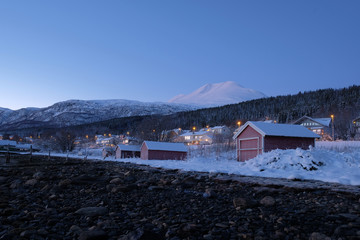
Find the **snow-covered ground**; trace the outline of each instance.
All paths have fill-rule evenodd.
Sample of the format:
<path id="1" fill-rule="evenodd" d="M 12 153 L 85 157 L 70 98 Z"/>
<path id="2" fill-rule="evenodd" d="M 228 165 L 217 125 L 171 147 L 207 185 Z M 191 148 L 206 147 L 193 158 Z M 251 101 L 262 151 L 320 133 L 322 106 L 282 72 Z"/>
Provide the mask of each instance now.
<path id="1" fill-rule="evenodd" d="M 235 174 L 249 176 L 254 176 L 278 178 L 316 180 L 339 183 L 349 185 L 360 185 L 360 141 L 358 142 L 318 142 L 315 148 L 308 150 L 297 149 L 293 150 L 276 150 L 260 155 L 253 159 L 245 162 L 238 162 L 233 158 L 234 152 L 216 154 L 214 153 L 203 157 L 199 154 L 192 153 L 186 161 L 170 160 L 142 160 L 137 158 L 119 159 L 111 157 L 105 159 L 109 161 L 128 162 L 170 169 L 181 169 L 185 171 L 192 171 Z M 91 156 L 87 159 L 101 159 L 101 156 Z M 71 157 L 76 157 L 72 154 Z"/>
<path id="2" fill-rule="evenodd" d="M 332 150 L 340 152 L 350 152 L 359 151 L 360 149 L 360 141 L 320 141 L 316 142 L 316 148 L 323 149 Z"/>

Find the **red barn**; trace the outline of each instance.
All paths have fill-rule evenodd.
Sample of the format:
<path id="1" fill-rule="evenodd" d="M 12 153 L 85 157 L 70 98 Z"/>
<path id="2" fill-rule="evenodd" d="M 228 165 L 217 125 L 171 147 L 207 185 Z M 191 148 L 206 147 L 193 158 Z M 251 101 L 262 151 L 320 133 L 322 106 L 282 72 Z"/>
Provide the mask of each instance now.
<path id="1" fill-rule="evenodd" d="M 141 146 L 141 159 L 148 160 L 178 160 L 182 160 L 186 159 L 187 155 L 187 149 L 183 143 L 176 143 L 162 142 L 144 141 L 142 145 Z"/>
<path id="2" fill-rule="evenodd" d="M 236 144 L 237 157 L 238 161 L 245 161 L 255 157 L 260 154 L 276 149 L 295 149 L 297 148 L 308 149 L 310 145 L 315 147 L 315 139 L 320 137 L 320 136 L 300 125 L 281 124 L 277 124 L 261 122 L 253 122 L 249 121 L 244 125 L 242 126 L 234 136 Z"/>

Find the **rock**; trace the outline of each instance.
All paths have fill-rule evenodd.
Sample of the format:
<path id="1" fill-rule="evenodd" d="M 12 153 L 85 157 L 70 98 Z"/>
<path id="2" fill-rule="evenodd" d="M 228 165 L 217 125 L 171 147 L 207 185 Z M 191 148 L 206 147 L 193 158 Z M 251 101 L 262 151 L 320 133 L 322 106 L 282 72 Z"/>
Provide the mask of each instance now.
<path id="1" fill-rule="evenodd" d="M 310 235 L 309 240 L 331 240 L 331 238 L 321 233 L 318 232 L 314 232 Z"/>
<path id="2" fill-rule="evenodd" d="M 80 235 L 82 231 L 82 230 L 79 226 L 75 225 L 72 225 L 69 230 L 70 233 L 75 233 L 76 235 Z"/>
<path id="3" fill-rule="evenodd" d="M 126 183 L 135 183 L 137 180 L 136 176 L 132 174 L 130 174 L 126 176 L 124 180 Z"/>
<path id="4" fill-rule="evenodd" d="M 6 182 L 8 179 L 8 177 L 0 176 L 0 182 L 1 184 Z"/>
<path id="5" fill-rule="evenodd" d="M 215 192 L 210 189 L 206 189 L 205 194 L 204 192 L 203 197 L 208 198 L 215 198 L 217 195 Z"/>
<path id="6" fill-rule="evenodd" d="M 98 178 L 96 178 L 96 177 L 83 174 L 84 175 L 81 175 L 72 179 L 72 183 L 75 184 L 92 184 L 98 182 Z"/>
<path id="7" fill-rule="evenodd" d="M 80 209 L 75 212 L 77 214 L 87 216 L 99 216 L 106 215 L 108 213 L 108 209 L 104 207 L 85 207 Z"/>
<path id="8" fill-rule="evenodd" d="M 32 177 L 38 180 L 40 180 L 44 178 L 45 174 L 42 172 L 36 172 L 35 175 L 34 173 Z"/>
<path id="9" fill-rule="evenodd" d="M 160 191 L 158 190 L 164 190 L 164 187 L 160 186 L 150 186 L 149 185 L 148 190 L 152 191 L 156 190 Z"/>
<path id="10" fill-rule="evenodd" d="M 119 184 L 123 182 L 123 180 L 119 178 L 115 178 L 111 180 L 110 183 L 113 184 Z"/>
<path id="11" fill-rule="evenodd" d="M 34 230 L 26 230 L 20 233 L 21 238 L 22 237 L 29 238 L 31 238 L 29 237 L 33 235 L 36 234 L 36 231 Z"/>
<path id="12" fill-rule="evenodd" d="M 181 181 L 180 180 L 176 178 L 177 179 L 175 179 L 172 181 L 171 182 L 172 185 L 177 185 L 181 183 Z"/>
<path id="13" fill-rule="evenodd" d="M 216 223 L 215 226 L 218 227 L 223 228 L 227 228 L 230 226 L 228 224 L 222 223 Z"/>
<path id="14" fill-rule="evenodd" d="M 260 200 L 260 204 L 261 204 L 265 206 L 273 206 L 275 204 L 275 200 L 274 198 L 270 196 L 267 196 L 265 197 Z"/>
<path id="15" fill-rule="evenodd" d="M 17 179 L 13 181 L 12 181 L 10 185 L 11 190 L 12 189 L 16 189 L 21 187 L 21 182 L 22 184 L 21 180 Z"/>
<path id="16" fill-rule="evenodd" d="M 134 184 L 130 184 L 128 185 L 122 185 L 113 187 L 111 190 L 112 193 L 123 192 L 129 192 L 136 189 L 137 187 L 138 186 Z"/>
<path id="17" fill-rule="evenodd" d="M 9 216 L 13 214 L 16 210 L 16 209 L 11 208 L 7 208 L 3 210 L 1 214 L 3 216 Z"/>
<path id="18" fill-rule="evenodd" d="M 165 239 L 164 236 L 160 235 L 160 234 L 150 230 L 145 230 L 142 228 L 138 228 L 137 230 L 133 231 L 126 235 L 119 238 L 118 240 L 141 240 L 152 239 L 161 240 Z"/>
<path id="19" fill-rule="evenodd" d="M 258 204 L 253 200 L 251 199 L 241 198 L 234 198 L 233 200 L 233 204 L 235 208 L 240 209 L 245 209 L 254 207 Z"/>
<path id="20" fill-rule="evenodd" d="M 34 179 L 29 179 L 31 180 L 27 180 L 24 185 L 31 186 L 33 186 L 38 183 L 38 180 Z"/>
<path id="21" fill-rule="evenodd" d="M 78 239 L 81 240 L 104 240 L 108 239 L 108 236 L 104 231 L 100 230 L 95 230 L 91 231 L 85 231 L 81 233 Z"/>
<path id="22" fill-rule="evenodd" d="M 342 213 L 340 214 L 339 215 L 339 216 L 349 220 L 352 221 L 357 221 L 355 220 L 360 219 L 360 217 L 358 215 L 346 213 Z"/>
<path id="23" fill-rule="evenodd" d="M 65 179 L 61 181 L 60 181 L 58 185 L 60 187 L 64 187 L 71 184 L 72 182 L 73 181 L 69 179 Z"/>
<path id="24" fill-rule="evenodd" d="M 349 226 L 351 225 L 345 225 L 345 224 L 340 226 L 335 229 L 334 234 L 336 236 L 342 237 L 343 236 L 347 236 L 356 235 L 356 232 L 358 228 L 354 229 L 354 227 Z"/>
<path id="25" fill-rule="evenodd" d="M 197 185 L 198 182 L 199 181 L 194 178 L 196 177 L 190 176 L 188 177 L 184 179 L 183 179 L 182 183 L 184 186 L 185 187 L 191 187 Z"/>
<path id="26" fill-rule="evenodd" d="M 43 228 L 40 229 L 38 229 L 37 232 L 39 235 L 46 236 L 50 233 Z"/>

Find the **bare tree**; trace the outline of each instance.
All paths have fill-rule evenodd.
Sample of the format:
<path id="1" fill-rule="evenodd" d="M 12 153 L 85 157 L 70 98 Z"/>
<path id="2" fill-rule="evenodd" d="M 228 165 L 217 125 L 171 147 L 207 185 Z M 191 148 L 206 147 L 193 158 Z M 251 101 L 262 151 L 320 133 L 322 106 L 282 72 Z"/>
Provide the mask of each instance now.
<path id="1" fill-rule="evenodd" d="M 64 152 L 68 151 L 72 151 L 74 148 L 74 144 L 76 137 L 76 136 L 67 131 L 60 131 L 56 133 L 55 138 L 55 143 L 58 148 L 62 151 Z"/>

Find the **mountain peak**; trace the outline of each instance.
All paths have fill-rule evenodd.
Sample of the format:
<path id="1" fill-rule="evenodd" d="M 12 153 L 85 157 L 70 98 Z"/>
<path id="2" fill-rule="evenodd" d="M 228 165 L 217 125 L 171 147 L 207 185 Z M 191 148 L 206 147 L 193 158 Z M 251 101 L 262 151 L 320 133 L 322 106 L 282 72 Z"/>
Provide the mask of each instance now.
<path id="1" fill-rule="evenodd" d="M 251 89 L 245 88 L 237 83 L 232 81 L 228 81 L 224 82 L 211 84 L 207 84 L 203 86 L 191 93 L 186 95 L 183 94 L 176 96 L 167 102 L 173 103 L 177 103 L 197 105 L 206 106 L 218 106 L 235 103 L 246 101 L 254 99 L 266 97 L 266 95 L 258 91 Z"/>

